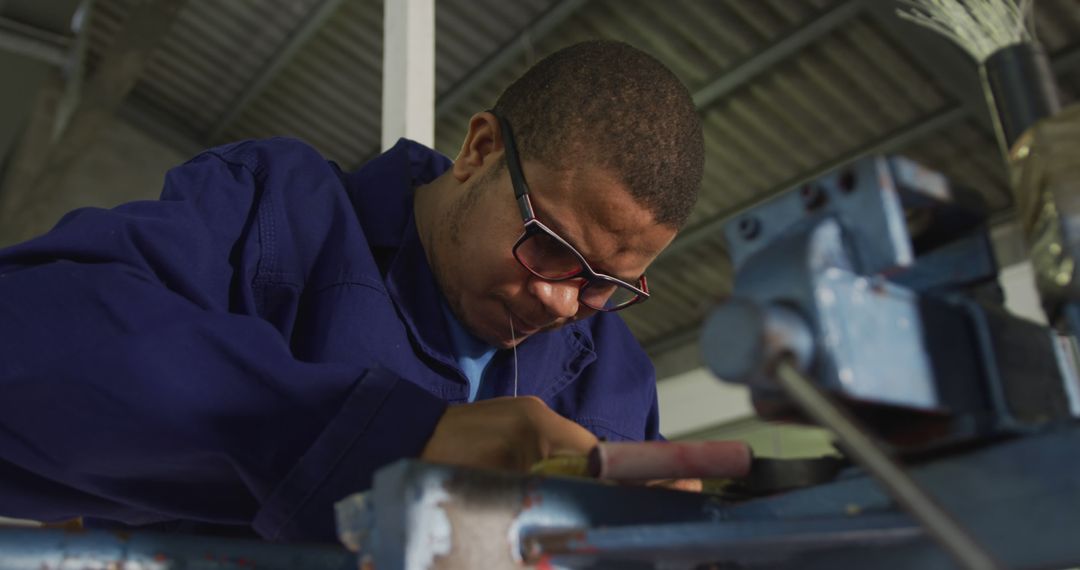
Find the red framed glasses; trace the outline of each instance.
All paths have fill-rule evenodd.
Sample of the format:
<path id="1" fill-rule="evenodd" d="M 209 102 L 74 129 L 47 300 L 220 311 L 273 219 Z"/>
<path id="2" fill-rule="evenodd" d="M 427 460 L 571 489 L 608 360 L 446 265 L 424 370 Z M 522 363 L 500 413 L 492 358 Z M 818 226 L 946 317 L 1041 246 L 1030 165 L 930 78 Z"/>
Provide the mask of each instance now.
<path id="1" fill-rule="evenodd" d="M 513 247 L 513 255 L 522 266 L 535 276 L 548 281 L 580 280 L 579 302 L 594 310 L 609 312 L 617 311 L 648 299 L 650 295 L 645 275 L 640 276 L 634 285 L 618 278 L 595 271 L 581 254 L 568 242 L 536 218 L 529 197 L 529 190 L 523 175 L 520 161 L 509 122 L 492 111 L 498 121 L 503 135 L 506 160 L 520 213 L 524 224 L 524 231 Z"/>

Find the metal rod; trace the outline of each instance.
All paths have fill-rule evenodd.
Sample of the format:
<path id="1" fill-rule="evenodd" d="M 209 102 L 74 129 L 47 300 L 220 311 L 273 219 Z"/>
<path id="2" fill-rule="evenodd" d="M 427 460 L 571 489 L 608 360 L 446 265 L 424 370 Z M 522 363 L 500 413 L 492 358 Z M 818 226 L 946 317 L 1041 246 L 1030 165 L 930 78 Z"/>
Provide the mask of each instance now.
<path id="1" fill-rule="evenodd" d="M 882 448 L 866 430 L 828 395 L 785 359 L 779 362 L 776 372 L 777 382 L 811 419 L 834 432 L 845 449 L 857 463 L 869 472 L 898 504 L 925 527 L 927 531 L 962 567 L 974 570 L 1005 568 L 903 470 Z"/>
<path id="2" fill-rule="evenodd" d="M 741 520 L 635 525 L 581 529 L 538 529 L 525 531 L 521 539 L 521 553 L 525 564 L 536 564 L 547 559 L 554 567 L 564 562 L 571 567 L 593 567 L 587 562 L 662 562 L 677 567 L 684 567 L 676 563 L 705 563 L 699 567 L 712 567 L 709 563 L 753 564 L 763 559 L 782 557 L 793 559 L 819 551 L 840 548 L 866 548 L 908 543 L 923 536 L 925 531 L 908 517 L 898 514 L 870 514 L 857 517 L 780 520 Z"/>

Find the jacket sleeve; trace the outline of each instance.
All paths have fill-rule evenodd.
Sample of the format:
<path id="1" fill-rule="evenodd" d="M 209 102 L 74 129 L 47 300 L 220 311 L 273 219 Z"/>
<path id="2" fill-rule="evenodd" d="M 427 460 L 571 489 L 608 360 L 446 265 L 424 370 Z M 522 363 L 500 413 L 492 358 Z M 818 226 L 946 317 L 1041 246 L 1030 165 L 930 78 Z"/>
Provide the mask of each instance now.
<path id="1" fill-rule="evenodd" d="M 647 413 L 647 417 L 645 427 L 645 433 L 644 440 L 648 441 L 653 440 L 666 441 L 666 438 L 660 433 L 659 418 L 659 405 L 655 388 L 653 389 L 653 401 Z M 653 381 L 655 386 L 655 375 Z"/>
<path id="2" fill-rule="evenodd" d="M 304 362 L 295 358 L 280 330 L 257 316 L 229 310 L 253 302 L 243 283 L 252 269 L 241 249 L 259 246 L 239 239 L 252 220 L 266 178 L 226 152 L 208 153 L 169 172 L 161 201 L 131 203 L 112 210 L 76 210 L 41 238 L 0 251 L 0 515 L 45 520 L 94 515 L 133 524 L 179 519 L 253 526 L 264 537 L 278 539 L 332 539 L 334 500 L 370 486 L 373 470 L 398 458 L 418 455 L 446 406 L 441 400 L 392 373 L 373 366 Z M 309 159 L 295 159 L 293 181 L 316 167 Z"/>

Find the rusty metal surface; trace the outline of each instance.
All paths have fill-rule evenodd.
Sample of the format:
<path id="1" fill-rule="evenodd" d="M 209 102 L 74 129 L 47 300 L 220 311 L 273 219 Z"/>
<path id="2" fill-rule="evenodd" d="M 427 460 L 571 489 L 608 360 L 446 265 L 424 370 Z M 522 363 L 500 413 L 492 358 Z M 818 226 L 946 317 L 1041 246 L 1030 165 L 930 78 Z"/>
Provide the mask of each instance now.
<path id="1" fill-rule="evenodd" d="M 554 567 L 587 568 L 602 561 L 613 568 L 620 564 L 648 564 L 666 568 L 693 568 L 702 563 L 722 561 L 748 565 L 761 565 L 781 563 L 817 551 L 845 548 L 876 547 L 906 543 L 922 536 L 922 530 L 905 516 L 894 514 L 880 514 L 862 517 L 809 519 L 790 521 L 747 521 L 630 526 L 572 531 L 531 532 L 522 539 L 526 563 L 540 564 L 547 563 Z"/>
<path id="2" fill-rule="evenodd" d="M 404 460 L 379 471 L 371 496 L 375 503 L 375 532 L 367 553 L 374 568 L 503 570 L 508 568 L 673 569 L 723 568 L 820 569 L 850 568 L 947 569 L 956 566 L 869 476 L 850 469 L 834 481 L 770 497 L 735 503 L 697 494 L 649 488 L 608 485 L 590 481 L 473 470 Z M 1074 539 L 1080 516 L 1075 506 L 1080 498 L 1080 485 L 1074 475 L 1080 464 L 1080 455 L 1064 452 L 1080 445 L 1080 425 L 960 452 L 909 469 L 911 475 L 1010 567 L 1072 567 L 1080 560 L 1080 545 Z"/>
<path id="3" fill-rule="evenodd" d="M 441 569 L 480 568 L 487 570 L 522 568 L 522 554 L 520 548 L 522 537 L 534 531 L 568 530 L 650 523 L 660 524 L 714 521 L 725 503 L 717 497 L 663 489 L 621 486 L 582 479 L 518 475 L 514 473 L 466 469 L 404 460 L 377 472 L 374 486 L 366 500 L 373 512 L 360 551 L 361 560 L 372 560 L 377 568 Z"/>

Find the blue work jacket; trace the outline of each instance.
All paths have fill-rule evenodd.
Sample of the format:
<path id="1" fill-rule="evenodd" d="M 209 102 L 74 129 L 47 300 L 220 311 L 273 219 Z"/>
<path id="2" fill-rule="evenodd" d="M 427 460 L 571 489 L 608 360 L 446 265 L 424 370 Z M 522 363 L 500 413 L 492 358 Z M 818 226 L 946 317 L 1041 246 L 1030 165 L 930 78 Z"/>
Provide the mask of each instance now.
<path id="1" fill-rule="evenodd" d="M 353 173 L 344 173 L 302 142 L 282 138 L 236 143 L 209 150 L 168 172 L 160 200 L 129 203 L 110 210 L 89 208 L 72 211 L 44 236 L 0 251 L 0 515 L 50 521 L 84 515 L 136 525 L 174 521 L 249 526 L 267 539 L 333 539 L 333 502 L 370 486 L 373 472 L 388 463 L 420 454 L 447 405 L 466 401 L 470 388 L 454 357 L 438 290 L 417 234 L 413 216 L 413 188 L 436 178 L 452 165 L 446 157 L 406 139 Z M 659 438 L 653 366 L 617 315 L 601 314 L 528 339 L 518 348 L 520 395 L 536 395 L 557 411 L 609 441 Z M 513 363 L 510 351 L 498 352 L 483 377 L 493 395 L 510 395 Z"/>

